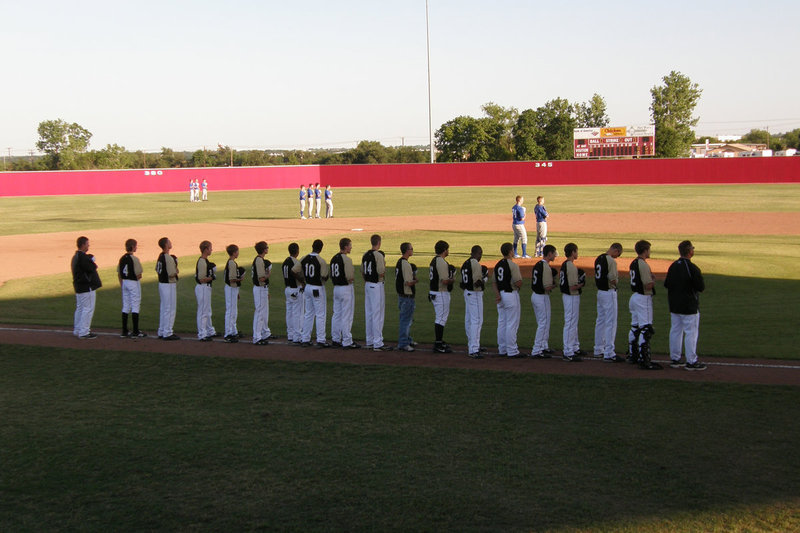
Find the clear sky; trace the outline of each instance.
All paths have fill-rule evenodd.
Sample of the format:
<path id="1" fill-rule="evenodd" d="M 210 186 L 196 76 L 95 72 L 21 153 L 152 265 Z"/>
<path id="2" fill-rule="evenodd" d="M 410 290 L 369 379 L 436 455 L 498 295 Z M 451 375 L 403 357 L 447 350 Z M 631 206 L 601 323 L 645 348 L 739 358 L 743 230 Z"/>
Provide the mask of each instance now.
<path id="1" fill-rule="evenodd" d="M 91 149 L 115 143 L 132 150 L 158 151 L 162 146 L 184 151 L 227 144 L 238 149 L 353 146 L 360 140 L 377 140 L 386 145 L 428 144 L 425 0 L 256 1 L 142 0 L 135 2 L 0 0 L 0 151 L 23 156 L 36 145 L 38 122 L 59 118 L 80 124 L 93 133 Z M 558 97 L 581 103 L 597 92 L 606 99 L 612 126 L 649 123 L 650 89 L 672 70 L 683 72 L 704 90 L 695 114 L 700 118 L 697 134 L 730 135 L 767 127 L 775 134 L 800 127 L 800 71 L 796 58 L 800 43 L 800 12 L 797 3 L 782 0 L 709 2 L 685 1 L 650 3 L 636 1 L 430 0 L 433 129 L 459 115 L 481 116 L 480 105 L 490 101 L 524 111 Z"/>

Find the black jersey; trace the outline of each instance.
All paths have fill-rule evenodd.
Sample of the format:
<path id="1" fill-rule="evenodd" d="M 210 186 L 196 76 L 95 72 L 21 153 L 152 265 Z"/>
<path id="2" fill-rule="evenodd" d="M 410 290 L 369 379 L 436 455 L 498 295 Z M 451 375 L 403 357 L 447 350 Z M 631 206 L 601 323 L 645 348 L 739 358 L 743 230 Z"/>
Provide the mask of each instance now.
<path id="1" fill-rule="evenodd" d="M 377 253 L 383 255 L 385 254 L 381 251 L 368 250 L 362 257 L 362 274 L 366 282 L 377 283 L 380 281 L 375 255 Z"/>
<path id="2" fill-rule="evenodd" d="M 126 280 L 131 280 L 136 281 L 138 277 L 135 271 L 135 267 L 134 260 L 132 254 L 128 254 L 126 253 L 120 258 L 118 268 L 118 272 L 121 279 Z"/>
<path id="3" fill-rule="evenodd" d="M 350 285 L 345 273 L 345 266 L 342 253 L 338 253 L 333 256 L 330 263 L 331 279 L 333 285 L 343 286 Z"/>
<path id="4" fill-rule="evenodd" d="M 293 267 L 294 268 L 296 260 L 290 256 L 282 263 L 282 274 L 284 279 L 284 283 L 287 288 L 298 288 L 298 280 L 292 272 Z"/>
<path id="5" fill-rule="evenodd" d="M 598 290 L 606 291 L 611 289 L 608 278 L 610 270 L 608 254 L 604 253 L 596 258 L 594 262 L 595 272 L 595 283 Z"/>
<path id="6" fill-rule="evenodd" d="M 483 290 L 483 278 L 474 279 L 475 276 L 473 271 L 472 258 L 468 258 L 462 265 L 460 271 L 461 279 L 459 285 L 461 289 L 470 291 Z"/>
<path id="7" fill-rule="evenodd" d="M 558 275 L 558 271 L 552 267 L 545 261 L 539 261 L 534 266 L 532 270 L 531 287 L 533 292 L 537 294 L 546 294 L 544 279 L 545 279 L 545 268 L 549 269 L 550 271 L 551 280 L 555 280 Z"/>
<path id="8" fill-rule="evenodd" d="M 406 295 L 405 290 L 405 283 L 413 280 L 415 268 L 406 260 L 401 257 L 396 263 L 395 272 L 395 278 L 396 292 L 400 295 Z M 403 270 L 404 263 L 408 265 L 408 270 L 411 271 L 411 279 L 407 279 L 404 277 Z M 415 295 L 416 284 L 408 287 L 411 292 L 411 296 Z"/>
<path id="9" fill-rule="evenodd" d="M 301 261 L 302 268 L 307 284 L 317 286 L 322 286 L 321 265 L 318 255 L 307 254 Z"/>
<path id="10" fill-rule="evenodd" d="M 646 289 L 645 285 L 651 281 L 652 281 L 652 275 L 650 270 L 645 261 L 636 257 L 630 265 L 630 282 L 632 292 L 638 293 L 644 295 L 655 295 L 655 286 L 651 289 Z"/>
<path id="11" fill-rule="evenodd" d="M 198 284 L 202 283 L 199 279 L 211 278 L 211 280 L 207 282 L 209 286 L 211 286 L 215 277 L 214 268 L 217 266 L 206 258 L 201 257 L 196 261 L 196 266 L 195 279 Z"/>
<path id="12" fill-rule="evenodd" d="M 435 292 L 443 291 L 448 289 L 441 286 L 441 277 L 439 271 L 439 259 L 445 266 L 449 277 L 455 272 L 455 268 L 448 264 L 445 259 L 439 256 L 435 256 L 431 261 L 429 267 L 430 291 Z M 452 284 L 449 284 L 450 290 L 452 290 Z"/>
<path id="13" fill-rule="evenodd" d="M 559 277 L 559 288 L 561 292 L 568 295 L 572 294 L 568 271 L 569 271 L 571 265 L 576 271 L 577 277 L 576 284 L 585 283 L 585 273 L 582 269 L 577 269 L 572 261 L 564 261 L 561 266 Z M 577 293 L 579 296 L 582 292 L 582 288 L 578 288 Z"/>
<path id="14" fill-rule="evenodd" d="M 159 256 L 156 265 L 156 271 L 158 275 L 158 279 L 159 283 L 170 283 L 169 275 L 166 263 L 166 258 L 168 254 L 162 252 Z M 174 262 L 177 271 L 177 258 L 174 256 L 170 256 Z M 177 282 L 177 276 L 176 279 Z"/>
<path id="15" fill-rule="evenodd" d="M 269 277 L 266 277 L 264 282 L 259 281 L 259 271 L 258 267 L 263 263 L 263 272 L 265 276 L 268 272 L 271 266 L 271 262 L 259 256 L 256 256 L 253 261 L 252 268 L 252 281 L 255 286 L 269 286 Z"/>
<path id="16" fill-rule="evenodd" d="M 224 278 L 225 283 L 230 286 L 236 288 L 241 286 L 241 281 L 238 280 L 243 277 L 245 269 L 238 266 L 234 259 L 229 259 L 226 265 L 225 271 Z"/>
<path id="17" fill-rule="evenodd" d="M 496 284 L 499 291 L 504 292 L 513 292 L 512 283 L 512 273 L 506 258 L 503 258 L 495 265 L 494 274 Z"/>

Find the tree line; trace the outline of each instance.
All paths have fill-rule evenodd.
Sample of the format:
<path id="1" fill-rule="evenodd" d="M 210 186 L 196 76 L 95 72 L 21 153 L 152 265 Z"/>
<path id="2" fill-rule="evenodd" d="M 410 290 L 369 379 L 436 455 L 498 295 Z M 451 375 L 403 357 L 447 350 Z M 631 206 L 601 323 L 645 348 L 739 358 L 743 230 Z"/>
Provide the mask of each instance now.
<path id="1" fill-rule="evenodd" d="M 165 147 L 158 153 L 132 152 L 116 144 L 109 144 L 101 150 L 87 150 L 92 134 L 80 125 L 57 119 L 39 123 L 37 148 L 45 155 L 13 158 L 6 162 L 6 170 L 72 170 L 290 165 L 379 164 L 426 163 L 431 156 L 426 146 L 387 147 L 376 141 L 361 141 L 354 149 L 270 150 L 238 150 L 219 144 L 216 149 L 181 152 Z M 596 93 L 586 102 L 573 103 L 558 97 L 534 109 L 519 110 L 489 102 L 482 106 L 483 117 L 460 116 L 445 122 L 435 133 L 436 159 L 441 162 L 564 160 L 573 159 L 573 129 L 588 127 L 604 127 L 610 124 L 604 98 Z M 673 70 L 651 89 L 650 119 L 656 130 L 655 157 L 687 157 L 692 143 L 718 140 L 708 137 L 695 138 L 694 128 L 700 120 L 692 115 L 703 91 L 685 75 Z M 764 130 L 752 130 L 739 142 L 767 144 L 774 150 L 800 147 L 800 128 L 784 134 L 772 134 Z"/>

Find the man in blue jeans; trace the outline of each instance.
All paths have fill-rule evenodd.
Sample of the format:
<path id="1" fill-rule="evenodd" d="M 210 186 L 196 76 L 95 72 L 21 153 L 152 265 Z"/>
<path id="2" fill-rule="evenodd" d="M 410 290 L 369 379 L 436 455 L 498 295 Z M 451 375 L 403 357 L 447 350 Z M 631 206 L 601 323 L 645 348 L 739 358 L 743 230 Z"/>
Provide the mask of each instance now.
<path id="1" fill-rule="evenodd" d="M 413 254 L 413 248 L 410 243 L 405 242 L 400 245 L 401 256 L 396 265 L 395 275 L 396 277 L 396 290 L 398 294 L 399 324 L 398 351 L 413 352 L 415 343 L 410 336 L 410 329 L 415 308 L 415 286 L 418 281 L 416 278 L 415 268 L 410 264 L 408 260 Z"/>

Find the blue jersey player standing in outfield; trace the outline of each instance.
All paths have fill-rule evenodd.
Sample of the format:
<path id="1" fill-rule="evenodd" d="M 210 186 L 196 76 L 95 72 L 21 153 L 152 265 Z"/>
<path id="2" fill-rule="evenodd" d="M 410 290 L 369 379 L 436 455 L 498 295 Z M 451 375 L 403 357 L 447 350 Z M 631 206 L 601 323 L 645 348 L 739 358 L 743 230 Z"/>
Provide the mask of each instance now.
<path id="1" fill-rule="evenodd" d="M 537 238 L 535 245 L 535 257 L 542 257 L 543 253 L 543 248 L 547 241 L 547 223 L 548 213 L 544 205 L 544 196 L 537 196 L 537 204 L 534 208 L 534 212 L 536 219 Z"/>
<path id="2" fill-rule="evenodd" d="M 305 185 L 301 185 L 299 193 L 300 209 L 300 219 L 306 219 L 305 213 L 306 201 L 306 195 L 307 193 Z"/>
<path id="3" fill-rule="evenodd" d="M 333 207 L 332 196 L 331 185 L 326 185 L 325 193 L 326 214 L 326 218 L 333 218 Z"/>
<path id="4" fill-rule="evenodd" d="M 526 211 L 523 205 L 524 200 L 523 196 L 517 196 L 515 205 L 512 208 L 512 227 L 514 236 L 513 247 L 514 257 L 516 258 L 520 257 L 517 252 L 518 241 L 521 241 L 522 245 L 522 257 L 528 258 L 527 251 L 527 232 L 525 226 Z"/>

